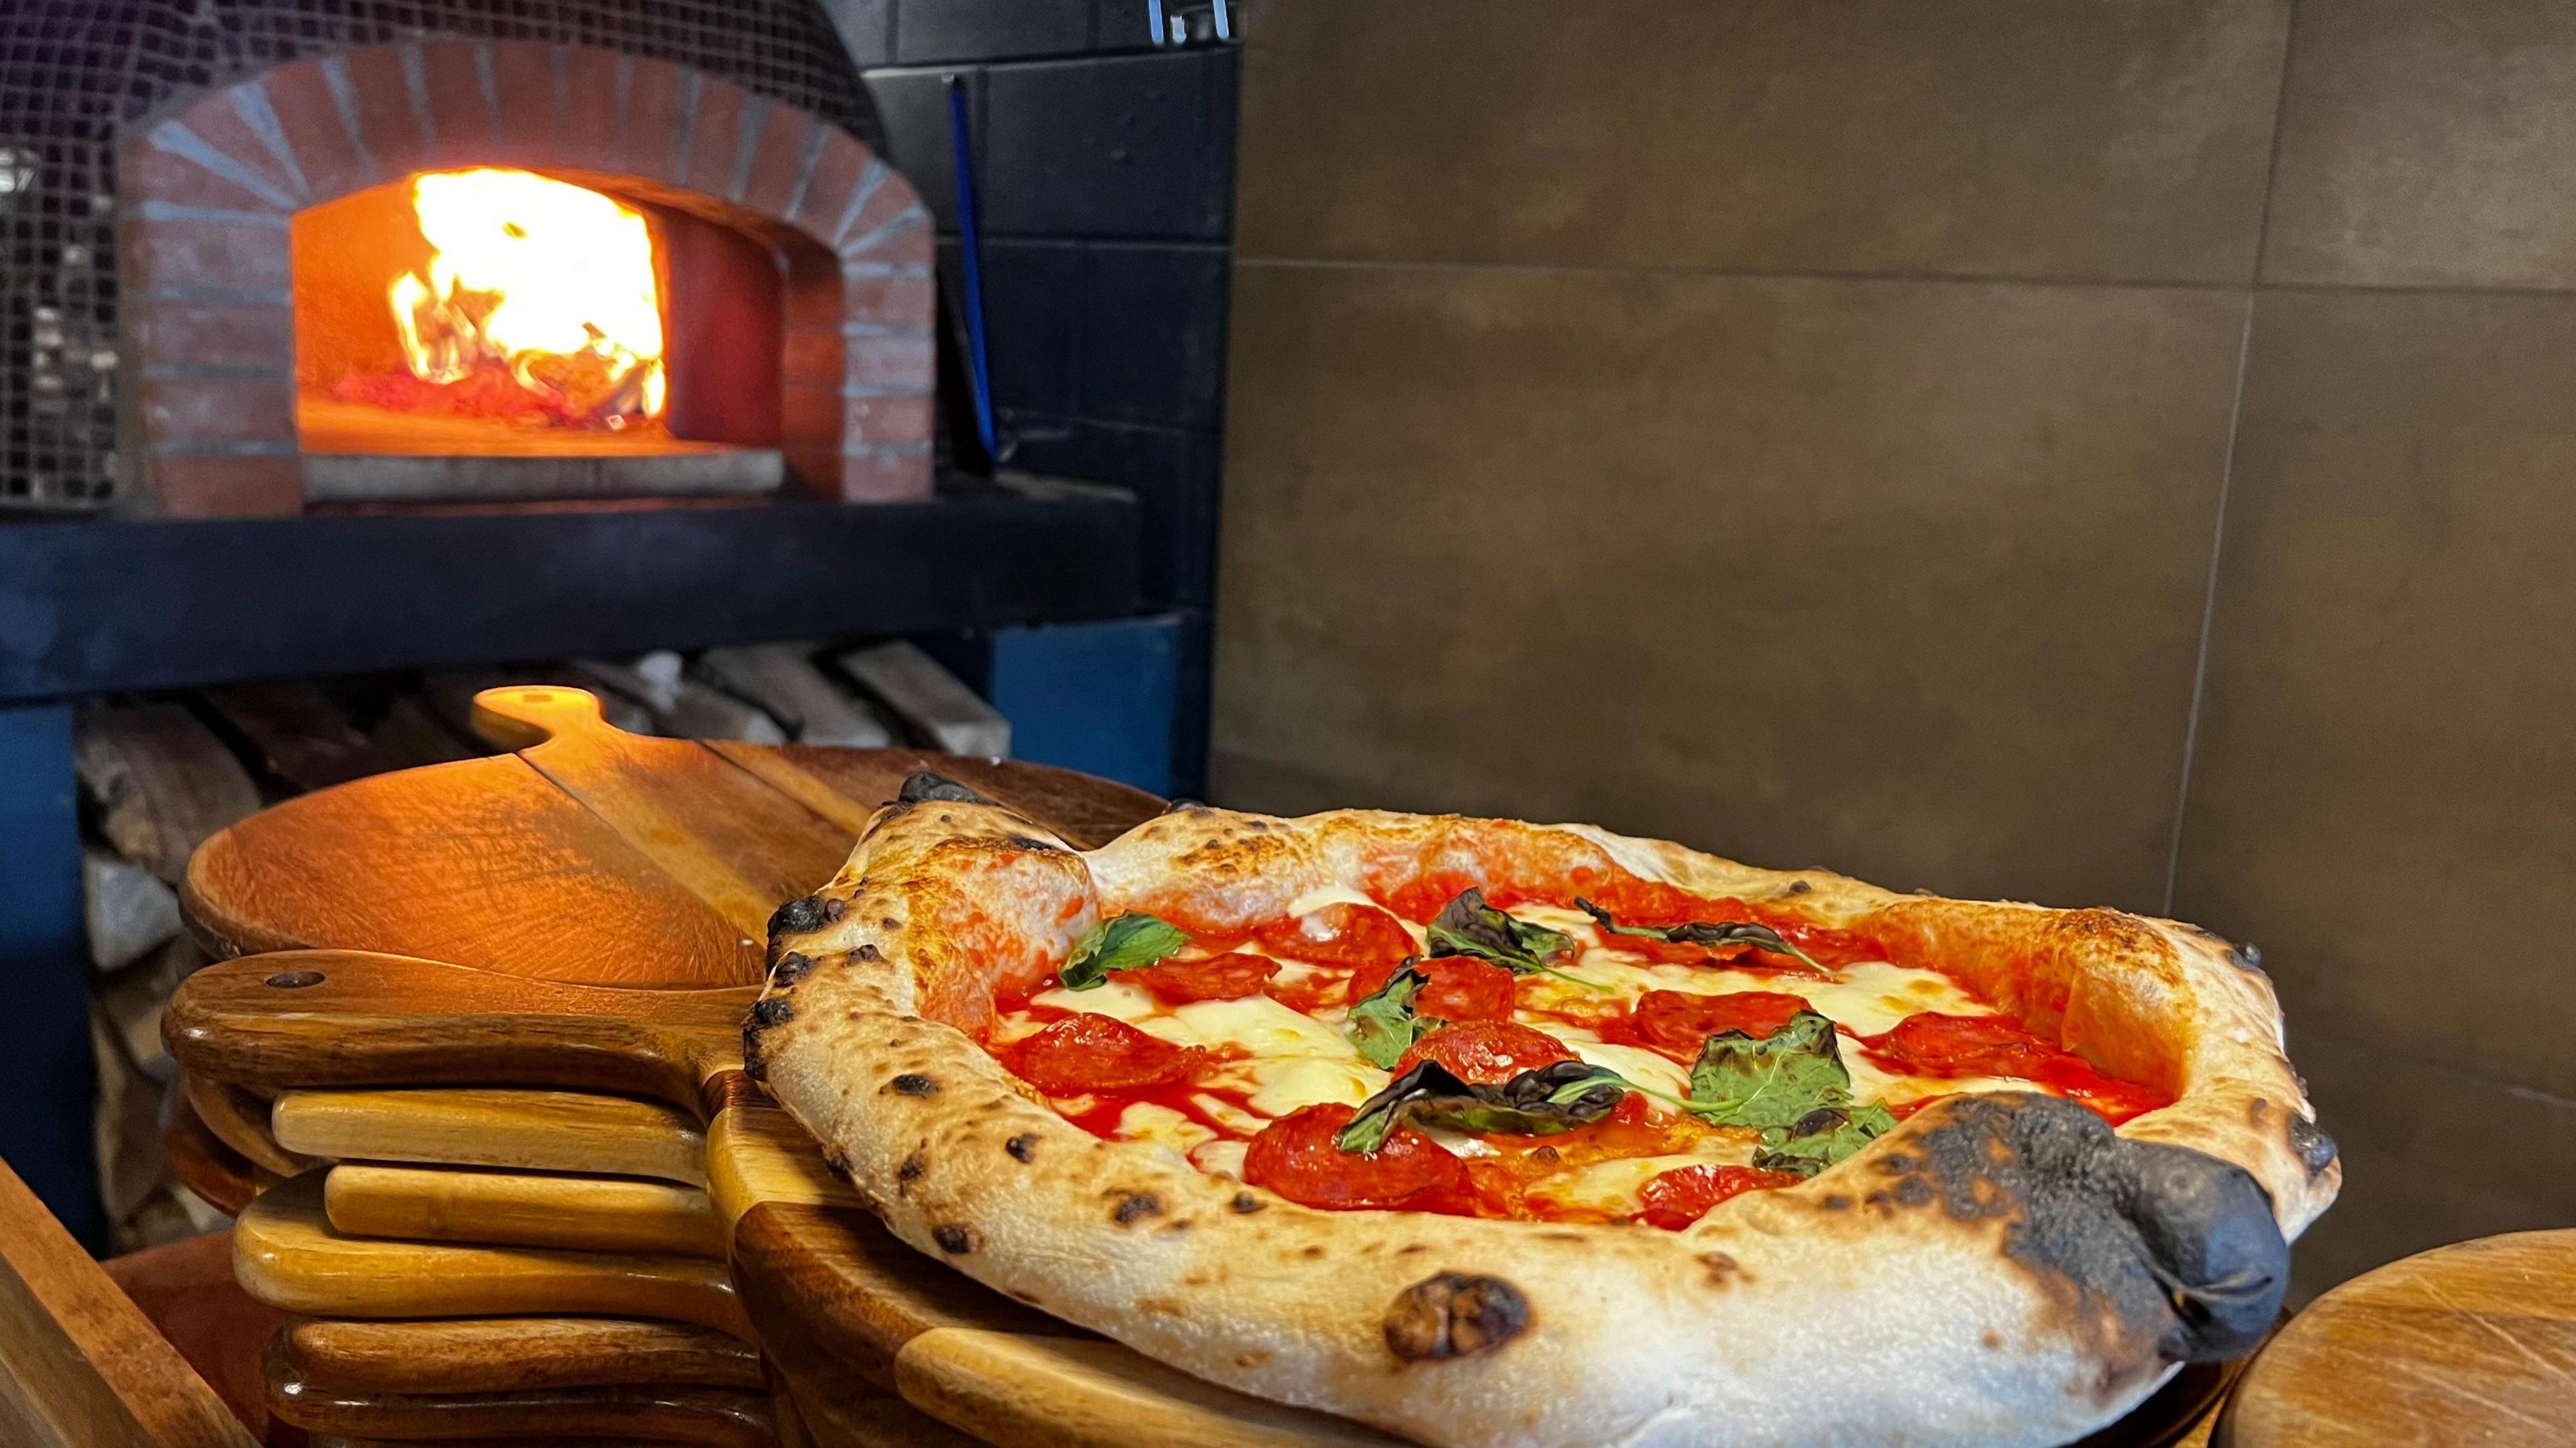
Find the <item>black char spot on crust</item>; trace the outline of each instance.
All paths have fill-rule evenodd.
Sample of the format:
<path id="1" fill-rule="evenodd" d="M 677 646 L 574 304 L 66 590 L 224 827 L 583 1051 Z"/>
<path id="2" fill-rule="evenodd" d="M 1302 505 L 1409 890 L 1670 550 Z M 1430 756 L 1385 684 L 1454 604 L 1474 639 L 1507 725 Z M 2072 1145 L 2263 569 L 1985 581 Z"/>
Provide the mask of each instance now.
<path id="1" fill-rule="evenodd" d="M 2241 969 L 2257 974 L 2262 974 L 2262 953 L 2258 947 L 2249 942 L 2230 946 L 2229 960 Z"/>
<path id="2" fill-rule="evenodd" d="M 2289 1117 L 2286 1129 L 2288 1144 L 2312 1178 L 2321 1174 L 2336 1161 L 2339 1149 L 2335 1140 L 2316 1123 L 2293 1112 Z"/>
<path id="3" fill-rule="evenodd" d="M 877 962 L 883 959 L 882 953 L 874 943 L 862 943 L 851 952 L 851 960 L 867 962 Z"/>
<path id="4" fill-rule="evenodd" d="M 747 1015 L 742 1030 L 742 1043 L 745 1074 L 755 1081 L 766 1081 L 766 1068 L 761 1049 L 761 1040 L 765 1032 L 792 1019 L 794 1015 L 793 1003 L 787 997 L 766 997 L 754 1003 Z"/>
<path id="5" fill-rule="evenodd" d="M 1037 1139 L 1034 1133 L 1024 1133 L 1009 1138 L 1004 1144 L 1005 1151 L 1015 1159 L 1024 1163 L 1033 1161 Z"/>
<path id="6" fill-rule="evenodd" d="M 1027 836 L 1013 835 L 1008 837 L 1007 842 L 1011 845 L 1022 849 L 1045 852 L 1061 852 L 1063 848 L 1055 843 Z"/>
<path id="7" fill-rule="evenodd" d="M 929 770 L 921 770 L 910 775 L 899 789 L 898 802 L 909 806 L 929 801 L 991 805 L 997 803 L 965 786 Z"/>
<path id="8" fill-rule="evenodd" d="M 1532 1316 L 1526 1296 L 1512 1283 L 1498 1277 L 1442 1272 L 1400 1291 L 1384 1317 L 1382 1333 L 1391 1351 L 1408 1362 L 1434 1361 L 1476 1354 L 1502 1346 L 1526 1331 Z"/>
<path id="9" fill-rule="evenodd" d="M 924 1074 L 908 1072 L 892 1077 L 881 1089 L 881 1094 L 888 1093 L 919 1097 L 937 1095 L 941 1089 L 936 1081 Z"/>
<path id="10" fill-rule="evenodd" d="M 1161 1215 L 1163 1207 L 1158 1197 L 1149 1191 L 1124 1195 L 1112 1208 L 1112 1218 L 1118 1225 L 1127 1226 L 1145 1217 Z"/>
<path id="11" fill-rule="evenodd" d="M 1249 1191 L 1236 1193 L 1229 1203 L 1229 1209 L 1238 1214 L 1252 1214 L 1266 1209 L 1266 1203 Z"/>
<path id="12" fill-rule="evenodd" d="M 2288 1280 L 2288 1253 L 2262 1186 L 2244 1169 L 2197 1150 L 2121 1138 L 2086 1108 L 2064 1099 L 2017 1093 L 1955 1097 L 1922 1112 L 1925 1129 L 1872 1164 L 1884 1184 L 1868 1194 L 1873 1205 L 1937 1206 L 1956 1220 L 2008 1217 L 2003 1251 L 2066 1305 L 2069 1328 L 2104 1361 L 2106 1394 L 2171 1361 L 2223 1361 L 2251 1351 L 2278 1317 Z"/>
<path id="13" fill-rule="evenodd" d="M 933 1229 L 933 1238 L 942 1250 L 952 1255 L 969 1253 L 975 1250 L 978 1244 L 977 1234 L 970 1228 L 953 1224 L 942 1224 Z"/>
<path id="14" fill-rule="evenodd" d="M 827 913 L 827 902 L 818 896 L 808 896 L 788 901 L 777 908 L 768 920 L 768 934 L 773 942 L 784 935 L 808 933 L 820 929 L 834 917 Z"/>
<path id="15" fill-rule="evenodd" d="M 771 977 L 773 984 L 780 986 L 790 986 L 800 981 L 816 967 L 813 958 L 793 951 L 782 954 L 772 968 Z"/>

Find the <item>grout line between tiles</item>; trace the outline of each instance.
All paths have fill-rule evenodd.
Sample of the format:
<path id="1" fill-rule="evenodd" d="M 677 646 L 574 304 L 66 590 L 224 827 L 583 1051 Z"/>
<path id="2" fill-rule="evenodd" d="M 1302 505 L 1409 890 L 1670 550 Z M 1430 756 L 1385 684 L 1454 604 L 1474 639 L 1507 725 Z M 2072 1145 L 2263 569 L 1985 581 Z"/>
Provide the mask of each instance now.
<path id="1" fill-rule="evenodd" d="M 2298 0 L 2290 0 L 2284 19 L 2283 46 L 2267 160 L 2264 193 L 2252 269 L 2254 284 L 2246 295 L 2243 327 L 2204 589 L 2203 609 L 2177 784 L 2162 913 L 2170 918 L 2175 915 L 2189 800 L 2206 697 L 2226 525 L 2250 372 L 2250 358 L 2263 264 L 2276 196 L 2291 75 L 2295 59 Z"/>
<path id="2" fill-rule="evenodd" d="M 2257 298 L 2250 293 L 2246 299 L 2233 401 L 2228 426 L 2205 581 L 2203 606 L 2176 793 L 2162 914 L 2174 916 L 2184 828 L 2206 692 L 2213 636 L 2213 625 L 2228 508 L 2244 410 Z"/>

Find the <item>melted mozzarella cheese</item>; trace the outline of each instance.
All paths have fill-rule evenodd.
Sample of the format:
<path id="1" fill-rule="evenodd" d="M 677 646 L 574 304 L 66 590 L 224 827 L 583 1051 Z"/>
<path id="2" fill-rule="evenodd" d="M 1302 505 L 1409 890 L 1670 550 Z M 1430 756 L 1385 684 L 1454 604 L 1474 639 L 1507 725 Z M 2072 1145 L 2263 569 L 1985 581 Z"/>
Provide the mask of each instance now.
<path id="1" fill-rule="evenodd" d="M 1192 1164 L 1202 1171 L 1241 1179 L 1243 1173 L 1243 1163 L 1248 1150 L 1248 1142 L 1214 1139 L 1195 1148 L 1188 1154 Z"/>
<path id="2" fill-rule="evenodd" d="M 1194 1093 L 1191 1102 L 1209 1117 L 1228 1129 L 1250 1136 L 1258 1133 L 1267 1123 L 1268 1119 L 1208 1093 Z"/>
<path id="3" fill-rule="evenodd" d="M 1032 997 L 1030 1004 L 1075 1012 L 1087 1012 L 1110 1016 L 1127 1022 L 1140 1024 L 1157 1013 L 1159 1007 L 1154 997 L 1141 986 L 1118 980 L 1114 976 L 1098 986 L 1080 992 L 1057 987 Z"/>
<path id="4" fill-rule="evenodd" d="M 1174 1108 L 1151 1102 L 1135 1102 L 1127 1106 L 1121 1115 L 1116 1131 L 1118 1138 L 1153 1143 L 1187 1156 L 1194 1148 L 1217 1139 L 1218 1134 Z"/>
<path id="5" fill-rule="evenodd" d="M 1175 1044 L 1232 1047 L 1256 1057 L 1307 1057 L 1358 1060 L 1357 1051 L 1339 1031 L 1264 994 L 1239 999 L 1200 1001 L 1179 1006 L 1168 1014 L 1139 1022 L 1140 1027 Z"/>
<path id="6" fill-rule="evenodd" d="M 1200 1078 L 1206 1085 L 1242 1092 L 1251 1110 L 1273 1119 L 1316 1104 L 1342 1104 L 1356 1107 L 1387 1085 L 1388 1075 L 1353 1057 L 1344 1061 L 1314 1057 L 1267 1057 L 1221 1063 Z"/>
<path id="7" fill-rule="evenodd" d="M 1675 1095 L 1687 1095 L 1689 1088 L 1688 1074 L 1681 1066 L 1648 1049 L 1602 1042 L 1590 1032 L 1542 1018 L 1533 1018 L 1529 1024 L 1557 1039 L 1585 1063 L 1614 1070 L 1631 1082 Z M 1662 1102 L 1649 1102 L 1656 1110 L 1672 1110 Z"/>

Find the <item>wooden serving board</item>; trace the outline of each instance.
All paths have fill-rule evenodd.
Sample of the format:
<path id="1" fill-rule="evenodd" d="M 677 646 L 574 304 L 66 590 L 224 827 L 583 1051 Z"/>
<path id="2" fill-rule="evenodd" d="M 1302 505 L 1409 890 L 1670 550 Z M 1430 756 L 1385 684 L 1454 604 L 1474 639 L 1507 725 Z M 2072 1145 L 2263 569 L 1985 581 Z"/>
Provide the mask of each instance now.
<path id="1" fill-rule="evenodd" d="M 2466 1443 L 2499 1448 L 2543 1448 L 2576 1443 L 2576 1229 L 2502 1235 L 2444 1247 L 2377 1268 L 2334 1289 L 2289 1323 L 2249 1368 L 2218 1429 L 2220 1448 L 2445 1448 Z"/>

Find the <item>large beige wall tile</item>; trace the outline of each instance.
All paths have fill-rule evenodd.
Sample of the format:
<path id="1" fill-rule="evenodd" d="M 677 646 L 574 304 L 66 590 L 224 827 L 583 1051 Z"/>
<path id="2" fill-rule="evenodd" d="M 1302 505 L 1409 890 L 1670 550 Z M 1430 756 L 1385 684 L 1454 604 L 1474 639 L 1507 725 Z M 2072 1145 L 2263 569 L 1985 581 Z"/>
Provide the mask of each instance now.
<path id="1" fill-rule="evenodd" d="M 1785 866 L 1829 864 L 1894 886 L 2153 908 L 2161 904 L 2244 311 L 2242 298 L 2201 290 L 1249 265 L 1237 270 L 1214 727 L 1214 793 L 1225 802 L 1288 809 L 1362 803 L 1596 820 Z"/>
<path id="2" fill-rule="evenodd" d="M 2288 0 L 1501 0 L 1267 0 L 1245 53 L 1237 246 L 1245 257 L 1319 258 L 2246 282 L 2252 277 L 2288 16 Z"/>
<path id="3" fill-rule="evenodd" d="M 2576 1094 L 2568 1024 L 2576 1015 L 2576 549 L 2576 298 L 2281 291 L 2259 299 L 2214 625 L 2207 699 L 2186 817 L 2176 909 L 2186 917 L 2260 942 L 2297 1026 L 2367 1040 L 2564 1096 Z"/>
<path id="4" fill-rule="evenodd" d="M 2280 156 L 2263 274 L 2277 281 L 2561 287 L 2576 285 L 2576 186 L 2576 8 L 2560 0 L 2335 0 L 2300 6 L 2282 114 Z"/>

